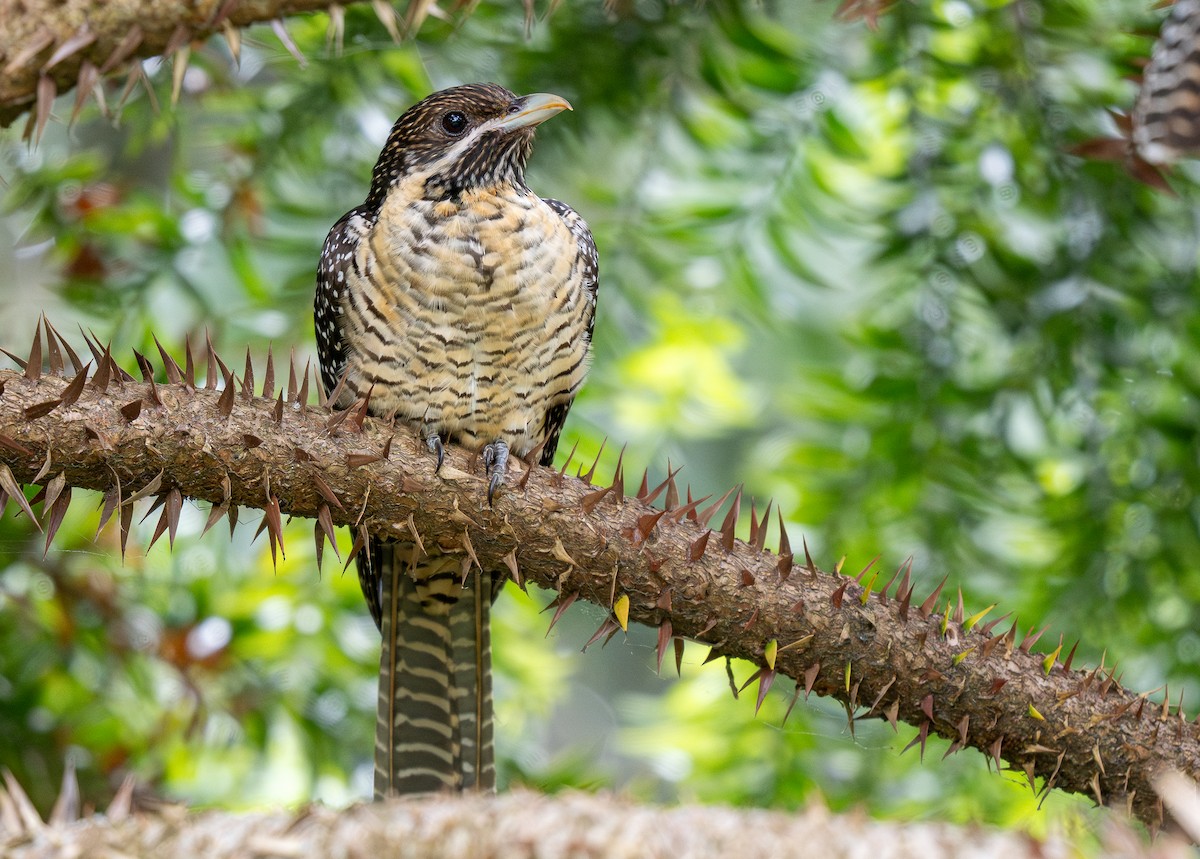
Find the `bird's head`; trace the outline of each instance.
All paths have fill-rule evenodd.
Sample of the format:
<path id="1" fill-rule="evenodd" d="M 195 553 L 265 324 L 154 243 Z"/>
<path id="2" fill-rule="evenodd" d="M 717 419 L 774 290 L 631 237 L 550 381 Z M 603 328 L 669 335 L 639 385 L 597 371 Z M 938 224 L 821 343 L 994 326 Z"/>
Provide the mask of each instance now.
<path id="1" fill-rule="evenodd" d="M 470 189 L 524 184 L 524 169 L 531 151 L 534 131 L 541 122 L 572 106 L 560 96 L 544 93 L 518 96 L 496 83 L 462 85 L 436 92 L 409 108 L 395 123 L 373 172 L 370 200 L 381 201 L 391 186 L 402 180 L 423 176 L 427 196 L 452 197 Z"/>

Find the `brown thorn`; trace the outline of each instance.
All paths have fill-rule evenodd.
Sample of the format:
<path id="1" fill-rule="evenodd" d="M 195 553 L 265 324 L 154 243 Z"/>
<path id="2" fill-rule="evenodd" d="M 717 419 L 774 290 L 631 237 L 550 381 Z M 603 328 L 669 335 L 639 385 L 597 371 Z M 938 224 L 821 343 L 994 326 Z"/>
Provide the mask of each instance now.
<path id="1" fill-rule="evenodd" d="M 297 61 L 298 65 L 303 69 L 307 66 L 307 59 L 294 42 L 289 33 L 284 22 L 281 18 L 276 18 L 271 21 L 272 30 L 285 48 Z"/>
<path id="2" fill-rule="evenodd" d="M 612 490 L 612 486 L 608 486 L 591 492 L 583 496 L 580 503 L 582 508 L 586 514 L 591 514 L 595 508 Z"/>
<path id="3" fill-rule="evenodd" d="M 681 469 L 675 469 L 673 472 L 670 467 L 670 462 L 668 459 L 668 473 L 666 490 L 666 494 L 664 498 L 664 508 L 669 511 L 675 510 L 679 505 L 680 502 L 678 489 L 674 478 Z"/>
<path id="4" fill-rule="evenodd" d="M 665 510 L 651 512 L 643 515 L 638 519 L 630 537 L 631 542 L 634 546 L 638 546 L 648 538 L 655 528 L 662 517 L 666 514 Z"/>
<path id="5" fill-rule="evenodd" d="M 607 442 L 607 435 L 602 440 L 600 447 L 592 464 L 587 473 L 578 475 L 589 485 L 592 485 L 595 472 Z"/>
<path id="6" fill-rule="evenodd" d="M 518 587 L 525 591 L 524 581 L 519 568 L 516 556 L 516 549 L 515 547 L 501 559 L 509 571 L 513 580 Z"/>
<path id="7" fill-rule="evenodd" d="M 284 407 L 283 400 L 283 393 L 281 390 L 280 392 L 273 410 L 273 416 L 274 422 L 278 425 L 282 424 Z"/>
<path id="8" fill-rule="evenodd" d="M 806 537 L 802 535 L 802 542 L 805 558 L 805 569 L 809 572 L 815 575 L 817 570 L 807 545 Z"/>
<path id="9" fill-rule="evenodd" d="M 25 407 L 23 411 L 24 420 L 31 421 L 49 414 L 61 404 L 61 399 L 55 399 Z"/>
<path id="10" fill-rule="evenodd" d="M 21 509 L 40 532 L 42 529 L 40 524 L 37 520 L 29 503 L 7 464 L 0 462 L 0 489 L 7 493 L 10 498 L 16 502 Z"/>
<path id="11" fill-rule="evenodd" d="M 648 493 L 648 468 L 645 468 L 643 474 L 639 488 L 635 496 L 637 500 L 643 501 Z"/>
<path id="12" fill-rule="evenodd" d="M 275 374 L 273 354 L 273 347 L 269 343 L 267 360 L 262 389 L 262 397 L 269 399 L 273 398 L 275 393 Z"/>
<path id="13" fill-rule="evenodd" d="M 737 492 L 721 527 L 722 544 L 727 552 L 732 552 L 735 537 L 734 536 L 740 510 L 740 505 L 742 494 L 742 488 L 740 484 L 737 488 Z"/>
<path id="14" fill-rule="evenodd" d="M 170 383 L 179 385 L 183 383 L 183 378 L 178 364 L 157 339 L 157 337 L 152 335 L 156 346 L 160 353 L 167 378 Z"/>
<path id="15" fill-rule="evenodd" d="M 928 618 L 933 610 L 941 591 L 948 579 L 948 574 L 936 588 L 919 607 L 922 618 Z"/>
<path id="16" fill-rule="evenodd" d="M 0 446 L 8 449 L 23 456 L 34 457 L 34 451 L 16 441 L 16 440 L 4 435 L 0 434 Z"/>
<path id="17" fill-rule="evenodd" d="M 576 440 L 568 454 L 567 458 L 562 467 L 558 473 L 558 480 L 561 481 L 575 454 L 578 446 L 578 440 Z"/>
<path id="18" fill-rule="evenodd" d="M 622 446 L 618 456 L 618 461 L 615 467 L 613 480 L 611 485 L 615 493 L 614 499 L 619 506 L 624 501 L 624 483 L 623 458 L 627 448 L 627 443 Z"/>
<path id="19" fill-rule="evenodd" d="M 295 401 L 300 408 L 302 414 L 306 412 L 308 404 L 309 394 L 309 383 L 311 364 L 311 358 L 306 363 L 303 376 L 303 380 L 298 391 L 297 397 Z"/>
<path id="20" fill-rule="evenodd" d="M 1034 635 L 1030 636 L 1032 632 L 1033 628 L 1031 627 L 1020 647 L 1021 652 L 1029 653 L 1031 649 L 1042 636 L 1050 627 L 1047 626 Z"/>
<path id="21" fill-rule="evenodd" d="M 78 399 L 82 392 L 87 379 L 88 368 L 92 365 L 88 364 L 79 371 L 68 385 L 64 389 L 60 398 L 62 406 L 69 406 L 74 404 Z"/>
<path id="22" fill-rule="evenodd" d="M 703 534 L 689 544 L 688 555 L 688 559 L 689 563 L 694 563 L 702 557 L 706 549 L 709 537 L 712 532 L 706 529 Z"/>
<path id="23" fill-rule="evenodd" d="M 195 360 L 190 339 L 190 335 L 185 335 L 185 361 L 183 381 L 185 385 L 189 388 L 194 390 L 196 388 L 195 365 Z"/>
<path id="24" fill-rule="evenodd" d="M 773 499 L 769 499 L 767 506 L 764 511 L 762 519 L 756 538 L 752 541 L 755 548 L 759 553 L 765 553 L 765 544 L 769 521 L 769 517 L 773 506 Z"/>
<path id="25" fill-rule="evenodd" d="M 668 485 L 678 469 L 672 472 L 668 464 L 668 477 L 661 482 L 654 490 L 648 493 L 643 491 L 637 496 L 637 500 L 651 506 L 657 498 Z"/>
<path id="26" fill-rule="evenodd" d="M 51 375 L 60 376 L 63 374 L 63 362 L 62 355 L 57 342 L 52 333 L 48 322 L 43 314 L 41 322 L 45 331 L 49 368 Z"/>
<path id="27" fill-rule="evenodd" d="M 855 581 L 861 585 L 862 580 L 865 575 L 878 561 L 881 556 L 878 554 L 873 557 L 855 578 Z"/>
<path id="28" fill-rule="evenodd" d="M 872 712 L 877 708 L 884 696 L 896 681 L 897 678 L 894 674 L 892 677 L 883 687 L 878 693 L 870 707 L 868 708 L 867 713 L 868 714 Z"/>
<path id="29" fill-rule="evenodd" d="M 25 363 L 24 372 L 25 378 L 30 381 L 36 381 L 41 378 L 42 370 L 42 335 L 40 322 L 36 327 L 28 359 Z"/>
<path id="30" fill-rule="evenodd" d="M 563 614 L 578 597 L 579 593 L 561 594 L 542 611 L 548 610 L 551 607 L 555 607 L 555 611 L 548 628 L 546 635 L 548 636 L 550 632 Z"/>
<path id="31" fill-rule="evenodd" d="M 820 662 L 818 661 L 806 668 L 804 674 L 804 691 L 805 699 L 807 700 L 814 686 L 820 670 Z"/>
<path id="32" fill-rule="evenodd" d="M 689 499 L 687 503 L 672 510 L 667 515 L 667 519 L 676 523 L 680 522 L 685 516 L 694 515 L 694 512 L 698 506 L 708 500 L 712 496 L 705 496 L 699 499 L 693 500 L 690 497 L 690 489 L 688 490 Z"/>
<path id="33" fill-rule="evenodd" d="M 287 402 L 294 403 L 297 401 L 298 391 L 298 381 L 296 373 L 295 358 L 295 348 L 292 347 L 289 354 L 288 371 Z"/>
<path id="34" fill-rule="evenodd" d="M 657 644 L 657 672 L 661 675 L 661 666 L 668 645 L 673 637 L 673 627 L 669 618 L 663 620 L 658 627 Z"/>
<path id="35" fill-rule="evenodd" d="M 70 502 L 72 492 L 71 487 L 64 487 L 50 505 L 50 514 L 46 517 L 45 532 L 45 542 L 43 558 L 48 555 L 49 547 L 54 535 L 60 527 Z M 65 477 L 60 474 L 59 478 L 65 483 Z"/>
<path id="36" fill-rule="evenodd" d="M 235 401 L 236 387 L 236 380 L 234 376 L 226 370 L 225 374 L 224 387 L 218 399 L 217 408 L 220 415 L 227 418 L 231 415 Z"/>
<path id="37" fill-rule="evenodd" d="M 843 600 L 847 587 L 852 580 L 848 579 L 843 580 L 839 587 L 831 593 L 831 603 L 835 609 L 840 609 L 842 605 Z"/>
<path id="38" fill-rule="evenodd" d="M 414 514 L 410 513 L 407 520 L 408 527 L 417 549 L 422 557 L 427 554 L 420 534 L 415 524 Z"/>
<path id="39" fill-rule="evenodd" d="M 724 493 L 719 500 L 709 507 L 704 511 L 697 514 L 696 521 L 702 528 L 707 528 L 709 522 L 717 511 L 733 493 L 735 489 L 739 489 L 739 498 L 740 496 L 740 486 L 736 487 L 732 487 Z"/>

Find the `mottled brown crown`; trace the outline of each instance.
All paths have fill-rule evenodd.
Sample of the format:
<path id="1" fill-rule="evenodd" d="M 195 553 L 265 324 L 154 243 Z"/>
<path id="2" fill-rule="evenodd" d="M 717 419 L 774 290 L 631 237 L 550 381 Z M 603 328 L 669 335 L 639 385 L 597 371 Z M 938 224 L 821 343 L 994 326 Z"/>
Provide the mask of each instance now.
<path id="1" fill-rule="evenodd" d="M 429 192 L 436 196 L 454 196 L 469 188 L 509 182 L 523 184 L 524 167 L 532 149 L 533 127 L 521 128 L 511 132 L 478 132 L 482 124 L 505 116 L 520 106 L 521 98 L 496 83 L 476 83 L 446 89 L 432 94 L 408 109 L 396 122 L 373 170 L 371 190 L 366 203 L 373 208 L 380 205 L 389 188 L 401 178 L 436 167 L 427 184 Z M 453 114 L 461 114 L 467 122 L 465 132 L 454 134 L 448 126 L 448 118 Z M 466 146 L 451 163 L 439 165 L 450 150 L 465 142 Z"/>

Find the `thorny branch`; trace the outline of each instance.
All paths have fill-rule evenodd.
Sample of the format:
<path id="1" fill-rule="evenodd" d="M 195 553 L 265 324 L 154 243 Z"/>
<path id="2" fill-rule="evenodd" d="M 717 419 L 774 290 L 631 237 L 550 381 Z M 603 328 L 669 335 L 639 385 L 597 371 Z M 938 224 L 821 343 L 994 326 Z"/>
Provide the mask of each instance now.
<path id="1" fill-rule="evenodd" d="M 240 47 L 239 28 L 269 21 L 280 41 L 289 52 L 304 61 L 283 23 L 283 17 L 322 9 L 330 13 L 330 40 L 340 46 L 344 20 L 343 6 L 355 0 L 122 0 L 0 0 L 0 128 L 32 109 L 25 134 L 39 136 L 57 95 L 78 89 L 72 119 L 95 91 L 102 100 L 104 91 L 95 88 L 108 76 L 128 74 L 122 101 L 133 86 L 147 81 L 138 61 L 156 55 L 173 61 L 173 92 L 177 97 L 192 46 L 217 33 L 224 37 L 236 61 Z M 374 0 L 372 7 L 394 40 L 399 41 L 402 33 L 414 33 L 435 5 L 425 0 L 411 0 L 398 6 L 391 0 Z"/>
<path id="2" fill-rule="evenodd" d="M 308 377 L 290 369 L 287 389 L 276 391 L 273 366 L 263 374 L 263 396 L 255 396 L 251 362 L 240 379 L 208 348 L 206 382 L 198 384 L 191 350 L 182 370 L 163 350 L 165 381 L 155 381 L 150 362 L 138 355 L 144 381 L 136 381 L 93 342 L 89 371 L 48 325 L 20 371 L 0 371 L 0 490 L 28 516 L 41 504 L 41 527 L 54 533 L 76 487 L 106 492 L 105 515 L 115 517 L 127 533 L 134 500 L 154 496 L 162 507 L 157 532 L 173 534 L 183 496 L 213 502 L 211 524 L 240 505 L 263 509 L 273 547 L 282 550 L 282 515 L 314 518 L 318 550 L 335 525 L 351 525 L 361 547 L 367 534 L 409 536 L 462 555 L 464 570 L 478 564 L 558 592 L 559 612 L 579 597 L 613 610 L 596 637 L 613 636 L 627 618 L 659 629 L 658 655 L 680 658 L 685 638 L 709 645 L 713 654 L 754 662 L 759 704 L 779 673 L 796 680 L 796 693 L 828 695 L 843 703 L 850 719 L 879 718 L 916 725 L 921 752 L 930 733 L 951 739 L 950 753 L 969 746 L 1041 783 L 1039 790 L 1063 789 L 1124 808 L 1154 826 L 1164 814 L 1150 784 L 1155 773 L 1169 767 L 1200 778 L 1200 729 L 1165 697 L 1160 704 L 1117 683 L 1115 666 L 1072 670 L 1073 651 L 1031 652 L 1041 632 L 1018 639 L 1018 622 L 966 615 L 961 594 L 914 595 L 909 562 L 890 574 L 869 564 L 856 578 L 822 571 L 780 531 L 778 552 L 764 549 L 770 516 L 751 505 L 748 540 L 736 539 L 742 493 L 682 503 L 673 478 L 628 498 L 620 463 L 611 486 L 593 486 L 594 467 L 580 480 L 540 467 L 514 479 L 488 509 L 484 482 L 469 453 L 451 448 L 440 475 L 418 439 L 356 408 L 334 414 L 308 403 Z M 28 502 L 18 483 L 43 487 Z"/>

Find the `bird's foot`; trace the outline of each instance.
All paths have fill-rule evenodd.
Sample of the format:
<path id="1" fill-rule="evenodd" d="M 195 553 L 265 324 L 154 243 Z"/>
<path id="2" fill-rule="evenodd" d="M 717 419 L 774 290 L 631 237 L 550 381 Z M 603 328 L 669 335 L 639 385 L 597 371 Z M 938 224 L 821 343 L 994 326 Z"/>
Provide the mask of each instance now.
<path id="1" fill-rule="evenodd" d="M 437 460 L 435 470 L 435 474 L 439 473 L 444 460 L 445 450 L 443 442 L 440 436 L 435 433 L 425 438 L 425 444 L 431 452 L 436 454 Z"/>
<path id="2" fill-rule="evenodd" d="M 493 505 L 494 492 L 504 483 L 509 455 L 509 447 L 503 440 L 497 440 L 484 447 L 482 453 L 485 470 L 485 474 L 489 476 L 488 490 L 487 495 L 489 506 Z"/>

